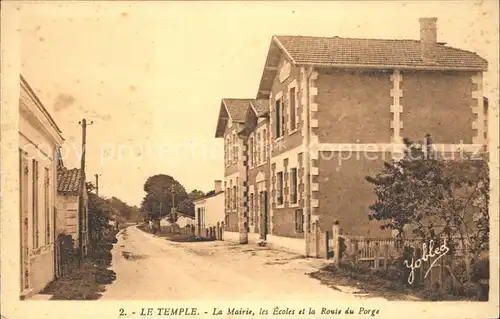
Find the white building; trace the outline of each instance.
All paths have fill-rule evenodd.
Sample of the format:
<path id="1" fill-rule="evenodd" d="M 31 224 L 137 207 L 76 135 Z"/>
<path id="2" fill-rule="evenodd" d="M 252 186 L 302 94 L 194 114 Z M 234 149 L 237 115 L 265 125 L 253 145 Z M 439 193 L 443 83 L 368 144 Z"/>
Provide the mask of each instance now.
<path id="1" fill-rule="evenodd" d="M 20 231 L 21 263 L 20 282 L 21 286 L 20 297 L 27 297 L 42 290 L 55 277 L 55 230 L 56 218 L 55 214 L 56 196 L 56 150 L 61 146 L 63 139 L 60 130 L 25 79 L 21 76 L 21 86 L 19 106 L 19 158 L 20 168 L 19 173 L 20 219 L 21 227 Z"/>
<path id="2" fill-rule="evenodd" d="M 204 233 L 200 230 L 210 227 L 217 226 L 217 223 L 223 223 L 225 220 L 224 193 L 222 189 L 222 181 L 216 179 L 215 184 L 215 188 L 204 196 L 194 201 L 195 207 L 195 220 L 196 234 L 199 236 Z"/>
<path id="3" fill-rule="evenodd" d="M 161 227 L 168 226 L 172 226 L 180 228 L 183 228 L 189 225 L 193 225 L 194 223 L 194 217 L 181 212 L 176 212 L 177 219 L 175 223 L 171 224 L 168 220 L 168 215 L 164 217 L 160 220 L 160 225 Z"/>

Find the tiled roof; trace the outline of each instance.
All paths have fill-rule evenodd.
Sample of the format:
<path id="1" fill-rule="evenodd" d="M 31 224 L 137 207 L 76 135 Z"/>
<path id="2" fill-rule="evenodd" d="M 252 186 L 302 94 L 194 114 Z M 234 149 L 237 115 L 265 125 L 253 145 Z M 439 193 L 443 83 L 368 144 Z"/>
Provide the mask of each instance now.
<path id="1" fill-rule="evenodd" d="M 223 191 L 215 192 L 215 190 L 211 190 L 206 194 L 205 195 L 195 199 L 194 202 L 195 202 L 209 198 L 214 197 L 220 194 L 222 194 L 225 192 Z"/>
<path id="2" fill-rule="evenodd" d="M 317 65 L 332 65 L 381 66 L 430 68 L 483 70 L 487 70 L 487 61 L 476 54 L 471 52 L 446 46 L 439 43 L 434 48 L 435 61 L 431 64 L 423 60 L 420 41 L 416 40 L 398 40 L 350 38 L 297 36 L 274 36 L 278 43 L 288 54 L 296 65 L 304 64 Z"/>
<path id="3" fill-rule="evenodd" d="M 239 122 L 241 123 L 245 121 L 246 116 L 246 112 L 252 99 L 223 99 L 222 101 L 226 107 L 227 111 L 228 111 L 229 115 L 233 122 Z"/>
<path id="4" fill-rule="evenodd" d="M 77 195 L 79 191 L 80 187 L 80 169 L 75 168 L 71 169 L 62 168 L 57 171 L 57 192 L 60 194 L 70 194 Z"/>
<path id="5" fill-rule="evenodd" d="M 269 105 L 267 100 L 253 100 L 250 102 L 253 107 L 255 110 L 257 117 L 259 117 L 268 113 L 269 111 Z"/>

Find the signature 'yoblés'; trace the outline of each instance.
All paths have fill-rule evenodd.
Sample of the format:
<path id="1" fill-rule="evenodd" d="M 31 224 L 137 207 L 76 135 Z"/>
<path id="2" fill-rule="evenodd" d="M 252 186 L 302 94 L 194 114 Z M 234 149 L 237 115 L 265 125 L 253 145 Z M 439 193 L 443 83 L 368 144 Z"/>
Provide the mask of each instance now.
<path id="1" fill-rule="evenodd" d="M 432 262 L 425 274 L 424 278 L 426 278 L 429 272 L 433 266 L 440 258 L 448 253 L 450 249 L 446 244 L 446 237 L 441 246 L 434 249 L 434 241 L 430 240 L 428 248 L 426 243 L 423 243 L 422 248 L 423 246 L 423 256 L 415 261 L 413 257 L 410 264 L 407 260 L 403 261 L 407 268 L 411 268 L 411 270 L 408 279 L 408 284 L 413 284 L 415 275 L 414 274 L 414 270 L 420 268 L 423 261 L 427 261 L 431 257 L 436 257 Z"/>

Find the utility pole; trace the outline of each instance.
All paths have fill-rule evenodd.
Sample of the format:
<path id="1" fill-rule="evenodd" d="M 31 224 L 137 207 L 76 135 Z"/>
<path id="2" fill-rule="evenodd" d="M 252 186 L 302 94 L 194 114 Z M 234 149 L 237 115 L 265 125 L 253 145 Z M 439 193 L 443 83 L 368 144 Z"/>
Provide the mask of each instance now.
<path id="1" fill-rule="evenodd" d="M 86 134 L 87 126 L 94 124 L 91 120 L 89 124 L 85 118 L 78 123 L 82 126 L 82 147 L 81 162 L 80 173 L 81 171 L 80 180 L 80 185 L 79 208 L 78 212 L 79 230 L 79 236 L 78 240 L 79 244 L 79 259 L 80 267 L 84 260 L 84 243 L 83 245 L 84 237 L 84 228 L 86 221 L 86 211 L 85 206 L 84 197 L 86 190 L 85 166 L 86 146 Z"/>
<path id="2" fill-rule="evenodd" d="M 96 183 L 96 195 L 99 196 L 99 176 L 101 176 L 101 174 L 95 174 L 94 177 L 95 175 Z"/>
<path id="3" fill-rule="evenodd" d="M 171 187 L 172 204 L 171 212 L 173 215 L 175 204 L 175 188 L 173 184 Z"/>

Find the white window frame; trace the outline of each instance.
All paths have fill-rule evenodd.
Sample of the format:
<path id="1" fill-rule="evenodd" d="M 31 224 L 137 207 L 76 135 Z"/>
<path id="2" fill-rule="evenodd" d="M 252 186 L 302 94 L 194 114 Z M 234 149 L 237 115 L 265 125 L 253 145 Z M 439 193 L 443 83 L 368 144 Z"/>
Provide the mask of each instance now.
<path id="1" fill-rule="evenodd" d="M 295 90 L 294 99 L 295 104 L 294 107 L 294 118 L 293 120 L 291 116 L 288 117 L 288 126 L 290 130 L 287 135 L 291 135 L 298 131 L 298 112 L 298 100 L 297 81 L 295 80 L 288 85 L 287 100 L 287 107 L 288 115 L 291 115 L 291 90 L 293 89 Z M 295 127 L 292 131 L 292 121 L 296 122 L 295 123 Z"/>
<path id="2" fill-rule="evenodd" d="M 234 133 L 232 134 L 233 146 L 233 156 L 232 160 L 231 160 L 233 164 L 235 164 L 237 163 L 239 158 L 238 154 L 239 152 L 238 137 L 236 133 Z"/>
<path id="3" fill-rule="evenodd" d="M 263 149 L 263 164 L 267 163 L 269 155 L 269 146 L 268 131 L 267 126 L 264 126 L 262 131 L 263 139 L 263 144 L 264 142 Z"/>
<path id="4" fill-rule="evenodd" d="M 282 170 L 275 173 L 276 182 L 275 180 L 276 188 L 276 197 L 275 195 L 276 201 L 276 207 L 278 208 L 282 208 L 284 207 L 285 199 L 284 184 L 285 174 L 284 170 Z M 281 190 L 281 203 L 279 203 L 279 194 Z M 280 175 L 281 173 L 281 177 L 280 179 Z"/>
<path id="5" fill-rule="evenodd" d="M 277 93 L 273 100 L 274 101 L 273 106 L 273 116 L 274 122 L 279 122 L 275 124 L 274 130 L 275 140 L 279 140 L 284 138 L 285 133 L 286 129 L 282 126 L 285 125 L 285 124 L 283 120 L 284 104 L 283 98 L 283 94 L 284 93 L 281 92 Z M 276 119 L 276 102 L 280 101 L 278 102 L 280 102 L 280 115 L 278 119 Z M 280 134 L 279 137 L 276 133 L 278 132 L 277 127 L 278 123 L 280 126 L 280 131 L 279 129 Z"/>

